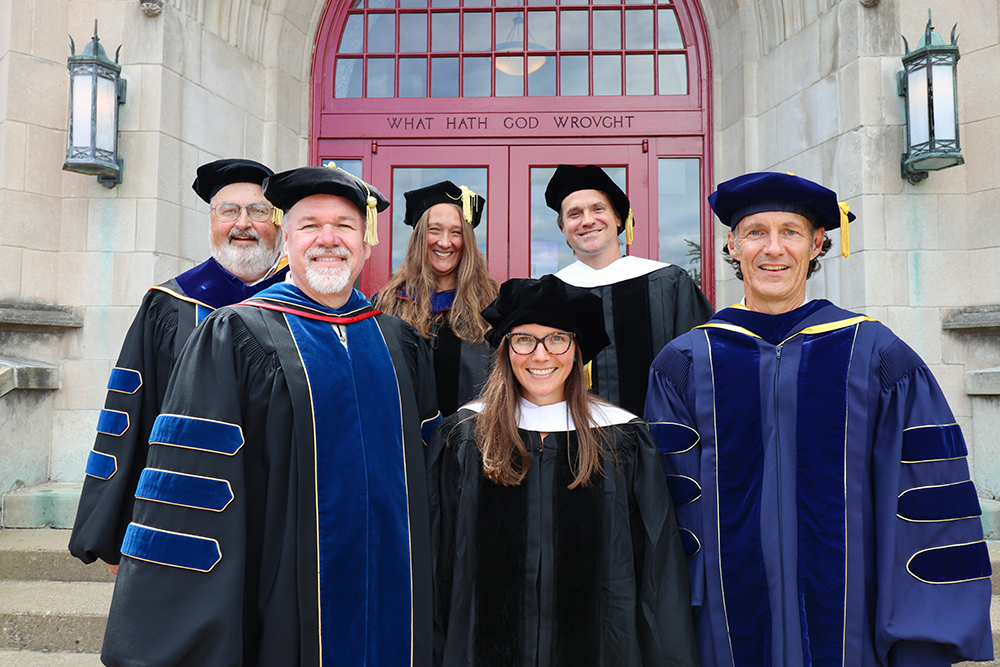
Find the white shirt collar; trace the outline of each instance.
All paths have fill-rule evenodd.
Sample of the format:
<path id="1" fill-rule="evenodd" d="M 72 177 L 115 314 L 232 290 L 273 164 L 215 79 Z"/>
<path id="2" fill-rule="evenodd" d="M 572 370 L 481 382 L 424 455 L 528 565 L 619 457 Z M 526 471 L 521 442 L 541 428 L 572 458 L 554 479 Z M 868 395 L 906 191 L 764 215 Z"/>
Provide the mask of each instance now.
<path id="1" fill-rule="evenodd" d="M 591 288 L 613 284 L 648 274 L 669 264 L 634 256 L 625 256 L 600 269 L 594 269 L 579 260 L 561 270 L 554 275 L 570 285 L 583 288 Z"/>

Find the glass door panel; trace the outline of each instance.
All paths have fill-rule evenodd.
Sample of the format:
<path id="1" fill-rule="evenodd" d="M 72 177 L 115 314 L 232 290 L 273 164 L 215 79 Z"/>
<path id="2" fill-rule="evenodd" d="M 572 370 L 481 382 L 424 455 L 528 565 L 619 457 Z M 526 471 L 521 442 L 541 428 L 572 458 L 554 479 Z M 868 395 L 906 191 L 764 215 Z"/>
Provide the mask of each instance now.
<path id="1" fill-rule="evenodd" d="M 646 257 L 650 247 L 649 236 L 653 224 L 649 215 L 651 194 L 648 189 L 649 155 L 642 152 L 641 145 L 543 145 L 511 147 L 510 169 L 511 201 L 509 277 L 534 277 L 555 272 L 576 260 L 557 224 L 557 213 L 545 205 L 544 192 L 558 164 L 598 164 L 628 193 L 636 222 L 634 243 L 627 249 L 627 253 Z M 619 237 L 622 254 L 626 254 L 623 234 Z"/>
<path id="2" fill-rule="evenodd" d="M 412 230 L 404 222 L 406 206 L 405 199 L 405 192 L 446 180 L 460 186 L 464 185 L 489 201 L 487 168 L 437 167 L 405 167 L 393 169 L 391 201 L 399 204 L 392 207 L 392 271 L 396 271 L 405 258 Z M 480 223 L 475 230 L 477 246 L 486 256 L 487 248 L 488 210 L 483 212 Z"/>

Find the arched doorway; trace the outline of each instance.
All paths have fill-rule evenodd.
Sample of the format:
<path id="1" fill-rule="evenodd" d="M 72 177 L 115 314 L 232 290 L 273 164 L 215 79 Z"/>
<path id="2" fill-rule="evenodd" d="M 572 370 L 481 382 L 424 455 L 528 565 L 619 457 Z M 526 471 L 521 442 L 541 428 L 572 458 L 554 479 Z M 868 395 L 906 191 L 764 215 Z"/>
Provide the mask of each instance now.
<path id="1" fill-rule="evenodd" d="M 714 253 L 699 251 L 713 246 L 710 212 L 705 201 L 711 173 L 710 71 L 705 23 L 695 0 L 333 0 L 327 7 L 318 29 L 312 76 L 311 162 L 333 161 L 367 179 L 400 204 L 404 190 L 447 178 L 484 194 L 488 200 L 485 224 L 476 231 L 496 279 L 552 273 L 573 260 L 541 196 L 552 170 L 561 163 L 602 165 L 629 193 L 638 226 L 627 252 L 688 267 L 713 299 Z M 402 225 L 403 206 L 399 205 L 380 224 L 380 240 L 361 279 L 367 295 L 380 289 L 402 257 L 411 230 Z"/>

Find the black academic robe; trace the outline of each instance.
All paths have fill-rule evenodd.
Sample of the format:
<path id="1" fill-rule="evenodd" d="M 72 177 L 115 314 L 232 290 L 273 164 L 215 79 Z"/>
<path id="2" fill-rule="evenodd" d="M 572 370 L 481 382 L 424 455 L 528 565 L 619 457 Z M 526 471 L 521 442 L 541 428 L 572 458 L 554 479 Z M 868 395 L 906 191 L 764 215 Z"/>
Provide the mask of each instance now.
<path id="1" fill-rule="evenodd" d="M 603 300 L 605 325 L 611 343 L 596 356 L 591 365 L 592 389 L 603 398 L 635 414 L 643 414 L 650 366 L 657 353 L 674 338 L 707 321 L 714 314 L 711 304 L 683 268 L 637 257 L 628 256 L 617 260 L 604 269 L 594 270 L 578 260 L 555 275 L 568 284 L 587 289 Z"/>
<path id="2" fill-rule="evenodd" d="M 648 428 L 632 414 L 608 405 L 594 416 L 615 449 L 604 462 L 606 473 L 593 476 L 589 486 L 567 489 L 574 476 L 569 466 L 576 435 L 563 403 L 539 407 L 522 400 L 519 431 L 532 460 L 522 484 L 506 487 L 486 479 L 474 433 L 481 404 L 470 404 L 440 423 L 431 442 L 429 467 L 433 542 L 437 550 L 435 632 L 436 663 L 447 666 L 508 667 L 576 667 L 662 665 L 666 666 L 697 665 L 684 555 L 669 493 Z M 543 442 L 539 432 L 550 432 Z"/>
<path id="3" fill-rule="evenodd" d="M 105 665 L 210 667 L 294 665 L 345 664 L 375 667 L 422 666 L 430 663 L 431 613 L 431 570 L 421 420 L 434 416 L 433 372 L 426 344 L 409 325 L 396 318 L 377 314 L 358 291 L 339 312 L 321 307 L 288 283 L 270 288 L 244 304 L 219 309 L 199 325 L 177 363 L 152 434 L 147 467 L 137 487 L 134 519 L 127 532 L 102 654 Z"/>
<path id="4" fill-rule="evenodd" d="M 89 456 L 83 488 L 69 545 L 72 554 L 87 564 L 98 558 L 110 564 L 119 564 L 121 543 L 133 512 L 133 496 L 139 476 L 145 465 L 150 430 L 161 406 L 170 372 L 185 342 L 200 321 L 217 307 L 239 301 L 283 280 L 287 271 L 284 266 L 266 279 L 252 286 L 247 285 L 224 269 L 212 258 L 169 281 L 148 290 L 130 327 L 109 380 L 106 401 L 98 422 L 95 444 Z"/>
<path id="5" fill-rule="evenodd" d="M 493 349 L 482 339 L 477 342 L 464 341 L 456 335 L 450 325 L 450 315 L 456 291 L 452 290 L 432 293 L 431 309 L 435 316 L 432 333 L 428 341 L 432 351 L 435 372 L 438 407 L 444 417 L 453 414 L 462 405 L 476 399 L 488 377 Z M 409 299 L 404 293 L 397 293 L 393 298 Z M 376 308 L 380 299 L 387 298 L 380 294 L 375 299 Z"/>

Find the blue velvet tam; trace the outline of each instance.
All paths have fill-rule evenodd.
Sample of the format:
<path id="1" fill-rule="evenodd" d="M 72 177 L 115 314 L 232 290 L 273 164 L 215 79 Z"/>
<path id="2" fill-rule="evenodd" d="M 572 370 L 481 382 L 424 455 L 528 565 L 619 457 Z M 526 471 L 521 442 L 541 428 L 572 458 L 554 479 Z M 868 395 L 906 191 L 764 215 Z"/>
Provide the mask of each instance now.
<path id="1" fill-rule="evenodd" d="M 239 159 L 223 159 L 201 165 L 197 170 L 197 176 L 191 187 L 206 203 L 211 203 L 211 199 L 225 186 L 235 183 L 251 183 L 260 185 L 270 176 L 274 173 L 271 169 L 260 163 L 251 160 Z"/>
<path id="2" fill-rule="evenodd" d="M 464 186 L 457 186 L 449 180 L 405 192 L 406 208 L 404 219 L 404 224 L 414 228 L 421 216 L 430 208 L 438 204 L 447 203 L 457 206 L 462 212 L 463 217 L 474 229 L 479 225 L 486 202 L 485 198 Z"/>
<path id="3" fill-rule="evenodd" d="M 824 228 L 828 231 L 840 227 L 843 222 L 852 222 L 856 216 L 848 211 L 846 206 L 839 203 L 835 192 L 810 180 L 789 173 L 767 172 L 746 174 L 719 184 L 717 190 L 707 198 L 711 207 L 722 223 L 733 229 L 745 216 L 767 211 L 787 211 L 802 215 L 811 221 L 815 226 Z"/>
<path id="4" fill-rule="evenodd" d="M 605 329 L 602 299 L 585 289 L 574 287 L 551 275 L 544 275 L 539 279 L 510 279 L 502 284 L 497 298 L 482 312 L 482 316 L 492 327 L 485 335 L 487 342 L 498 348 L 504 337 L 513 327 L 523 324 L 535 324 L 558 329 L 576 335 L 576 341 L 584 363 L 588 362 L 611 342 Z"/>

